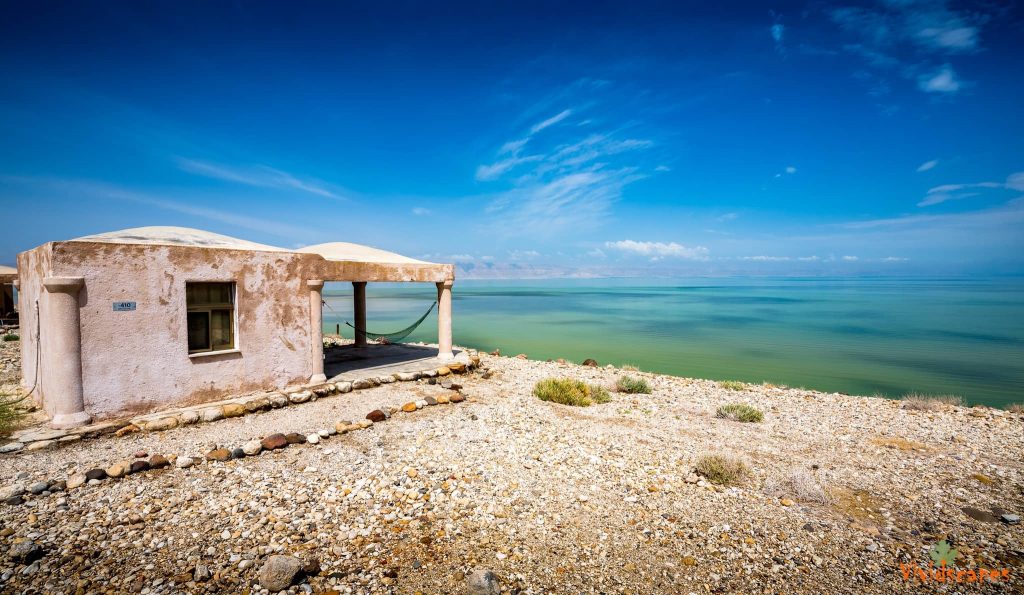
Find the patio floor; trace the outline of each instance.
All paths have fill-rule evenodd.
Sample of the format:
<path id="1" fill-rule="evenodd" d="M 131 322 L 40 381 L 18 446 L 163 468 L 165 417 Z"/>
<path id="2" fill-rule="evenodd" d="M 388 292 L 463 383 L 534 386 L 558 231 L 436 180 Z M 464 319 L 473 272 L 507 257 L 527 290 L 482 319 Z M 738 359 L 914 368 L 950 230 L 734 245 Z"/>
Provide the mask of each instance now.
<path id="1" fill-rule="evenodd" d="M 407 372 L 423 370 L 442 366 L 447 362 L 437 359 L 437 346 L 397 344 L 387 345 L 370 344 L 365 347 L 356 347 L 352 344 L 333 347 L 326 351 L 324 368 L 328 381 L 334 382 L 343 380 L 350 381 L 368 377 L 383 376 L 399 372 Z M 456 360 L 462 361 L 466 359 L 462 351 L 457 348 L 453 350 Z"/>

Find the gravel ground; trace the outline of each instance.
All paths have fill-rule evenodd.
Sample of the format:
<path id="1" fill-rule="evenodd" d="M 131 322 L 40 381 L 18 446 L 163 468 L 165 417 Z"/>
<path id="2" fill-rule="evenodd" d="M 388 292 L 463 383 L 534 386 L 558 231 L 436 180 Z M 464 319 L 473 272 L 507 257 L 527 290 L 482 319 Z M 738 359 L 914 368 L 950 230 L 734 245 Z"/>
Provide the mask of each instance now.
<path id="1" fill-rule="evenodd" d="M 943 592 L 1020 592 L 1024 587 L 1024 529 L 985 515 L 1024 512 L 1024 417 L 990 409 L 949 407 L 933 413 L 905 410 L 897 402 L 759 385 L 731 391 L 714 382 L 630 372 L 652 384 L 651 395 L 612 394 L 612 402 L 580 409 L 540 401 L 530 394 L 535 381 L 549 377 L 571 377 L 612 387 L 622 370 L 484 356 L 487 373 L 458 377 L 469 400 L 394 416 L 365 430 L 233 461 L 146 472 L 0 506 L 0 590 L 7 592 L 262 592 L 257 572 L 271 554 L 290 554 L 321 567 L 291 592 L 466 592 L 473 570 L 491 569 L 508 592 L 614 592 L 881 593 L 922 591 L 919 579 L 904 580 L 900 565 L 928 566 L 930 547 L 943 537 L 959 551 L 956 568 L 1007 568 L 1010 580 L 983 585 L 944 583 Z M 421 381 L 386 385 L 269 412 L 161 432 L 85 440 L 59 449 L 0 455 L 0 487 L 56 479 L 132 457 L 134 453 L 200 456 L 217 445 L 233 446 L 276 432 L 312 433 L 343 420 L 360 420 L 372 409 L 452 393 Z M 696 459 L 712 452 L 737 456 L 749 465 L 752 474 L 737 487 L 716 486 L 693 474 Z M 765 411 L 763 423 L 742 423 L 714 417 L 718 405 L 745 402 Z M 11 548 L 32 541 L 44 549 L 39 561 L 15 560 Z"/>

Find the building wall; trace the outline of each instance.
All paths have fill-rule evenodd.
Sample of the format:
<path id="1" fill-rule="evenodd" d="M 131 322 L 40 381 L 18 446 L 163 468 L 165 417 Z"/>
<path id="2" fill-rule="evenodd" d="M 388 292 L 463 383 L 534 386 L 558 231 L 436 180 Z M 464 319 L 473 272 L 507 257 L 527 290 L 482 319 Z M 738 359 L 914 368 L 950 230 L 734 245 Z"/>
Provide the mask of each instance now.
<path id="1" fill-rule="evenodd" d="M 312 372 L 309 292 L 306 281 L 317 277 L 305 258 L 291 253 L 228 250 L 194 247 L 75 242 L 53 243 L 50 260 L 36 249 L 18 257 L 31 267 L 31 284 L 23 277 L 25 289 L 22 311 L 34 300 L 44 275 L 85 277 L 84 287 L 79 294 L 83 385 L 86 411 L 99 420 L 173 406 L 198 403 L 241 392 L 279 388 L 307 381 Z M 187 343 L 185 281 L 232 281 L 236 283 L 237 353 L 189 357 Z M 113 311 L 113 301 L 135 301 L 136 311 Z M 60 390 L 45 383 L 45 359 L 42 397 L 45 404 L 50 391 Z M 25 351 L 34 348 L 33 341 L 22 342 Z M 41 308 L 45 327 L 46 308 Z M 26 367 L 25 378 L 34 370 Z"/>
<path id="2" fill-rule="evenodd" d="M 45 244 L 34 249 L 19 254 L 17 263 L 19 274 L 19 332 L 22 355 L 22 385 L 27 391 L 35 386 L 37 390 L 32 395 L 37 404 L 45 407 L 41 398 L 37 373 L 41 376 L 41 367 L 42 350 L 39 344 L 37 310 L 42 313 L 44 306 L 42 280 L 51 268 L 51 244 Z"/>

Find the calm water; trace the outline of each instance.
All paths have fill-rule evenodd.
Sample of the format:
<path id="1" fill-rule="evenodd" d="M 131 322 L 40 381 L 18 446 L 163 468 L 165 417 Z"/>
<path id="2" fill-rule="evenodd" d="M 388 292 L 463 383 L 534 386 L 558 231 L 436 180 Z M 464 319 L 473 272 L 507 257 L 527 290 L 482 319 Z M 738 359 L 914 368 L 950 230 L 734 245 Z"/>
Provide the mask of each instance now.
<path id="1" fill-rule="evenodd" d="M 997 406 L 1024 401 L 1024 280 L 848 279 L 704 279 L 661 280 L 501 281 L 457 281 L 454 290 L 454 339 L 459 344 L 489 351 L 500 347 L 504 354 L 528 353 L 532 359 L 563 358 L 579 361 L 591 357 L 602 363 L 633 364 L 644 370 L 694 377 L 774 383 L 854 394 L 899 396 L 908 392 L 961 395 L 970 402 Z M 368 285 L 368 330 L 391 333 L 413 323 L 437 296 L 433 285 Z M 326 290 L 325 331 L 334 333 L 335 323 L 342 323 L 342 335 L 353 336 L 343 323 L 352 320 L 350 290 L 340 283 Z M 436 316 L 432 313 L 408 340 L 436 342 Z"/>

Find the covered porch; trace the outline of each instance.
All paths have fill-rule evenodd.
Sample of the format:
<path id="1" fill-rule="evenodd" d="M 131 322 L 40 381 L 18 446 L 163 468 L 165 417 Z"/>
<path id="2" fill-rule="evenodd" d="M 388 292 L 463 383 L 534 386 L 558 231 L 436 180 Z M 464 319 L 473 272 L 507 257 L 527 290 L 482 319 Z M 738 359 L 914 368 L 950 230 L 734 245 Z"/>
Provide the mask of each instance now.
<path id="1" fill-rule="evenodd" d="M 310 246 L 297 251 L 303 253 L 315 254 L 324 258 L 317 278 L 306 280 L 310 293 L 310 325 L 312 333 L 312 383 L 338 379 L 352 380 L 369 375 L 387 375 L 408 370 L 442 366 L 456 357 L 452 344 L 452 288 L 454 281 L 454 265 L 421 261 L 390 252 L 355 244 L 337 242 Z M 379 344 L 367 339 L 367 283 L 433 283 L 436 288 L 438 348 L 421 345 Z M 348 329 L 353 340 L 329 349 L 325 359 L 324 340 L 323 290 L 326 282 L 350 282 L 352 287 L 352 329 Z"/>

